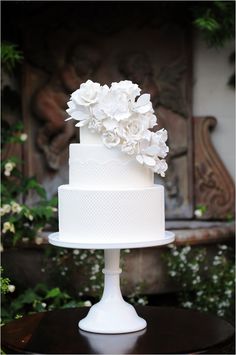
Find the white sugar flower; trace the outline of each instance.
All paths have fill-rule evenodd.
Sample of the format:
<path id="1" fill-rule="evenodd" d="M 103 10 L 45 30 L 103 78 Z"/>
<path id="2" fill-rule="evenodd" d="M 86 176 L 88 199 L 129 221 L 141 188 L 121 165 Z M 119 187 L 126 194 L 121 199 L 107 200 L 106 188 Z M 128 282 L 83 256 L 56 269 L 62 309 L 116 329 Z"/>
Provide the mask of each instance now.
<path id="1" fill-rule="evenodd" d="M 141 141 L 146 130 L 147 130 L 146 123 L 146 122 L 137 115 L 133 115 L 128 122 L 124 121 L 119 130 L 117 131 L 119 135 L 120 136 L 125 139 L 125 141 L 129 142 L 130 141 Z"/>
<path id="2" fill-rule="evenodd" d="M 72 93 L 68 106 L 67 112 L 70 116 L 67 120 L 74 119 L 80 121 L 75 125 L 78 127 L 86 126 L 91 132 L 98 133 L 102 136 L 103 143 L 109 148 L 119 146 L 120 150 L 129 155 L 134 155 L 139 163 L 148 166 L 152 171 L 164 176 L 168 166 L 165 159 L 169 149 L 166 144 L 167 138 L 167 131 L 163 129 L 156 132 L 149 131 L 157 124 L 149 93 L 139 96 L 141 91 L 137 84 L 133 84 L 131 81 L 125 80 L 118 83 L 112 83 L 110 88 L 106 85 L 102 86 L 89 80 L 81 85 L 79 89 Z"/>
<path id="3" fill-rule="evenodd" d="M 148 112 L 143 115 L 142 116 L 143 121 L 146 122 L 147 128 L 148 130 L 148 128 L 152 129 L 153 127 L 157 125 L 157 118 L 154 113 L 150 112 Z"/>
<path id="4" fill-rule="evenodd" d="M 80 122 L 76 124 L 76 127 L 81 127 L 87 125 L 91 117 L 91 113 L 89 109 L 89 108 L 83 106 L 77 105 L 75 105 L 75 103 L 71 101 L 69 102 L 68 103 L 69 109 L 66 110 L 67 112 L 70 116 L 67 120 L 74 119 L 80 121 Z"/>
<path id="5" fill-rule="evenodd" d="M 121 151 L 129 155 L 134 155 L 136 151 L 137 142 L 131 141 L 127 142 L 126 140 L 122 145 L 121 147 Z"/>
<path id="6" fill-rule="evenodd" d="M 115 133 L 111 132 L 105 132 L 102 137 L 103 143 L 109 148 L 111 148 L 118 145 L 120 143 L 120 139 Z"/>
<path id="7" fill-rule="evenodd" d="M 92 132 L 102 132 L 103 128 L 103 124 L 102 121 L 100 121 L 96 119 L 93 116 L 88 122 L 88 127 L 91 131 Z M 75 125 L 78 126 L 78 125 L 79 124 Z"/>
<path id="8" fill-rule="evenodd" d="M 165 172 L 167 171 L 168 167 L 168 166 L 165 160 L 163 158 L 162 160 L 158 159 L 154 168 L 153 171 L 158 174 L 162 177 L 165 177 Z"/>
<path id="9" fill-rule="evenodd" d="M 119 125 L 118 121 L 113 118 L 111 118 L 109 117 L 102 121 L 102 124 L 106 131 L 113 131 L 113 133 L 115 129 L 119 128 Z"/>
<path id="10" fill-rule="evenodd" d="M 103 111 L 106 115 L 106 116 L 114 119 L 118 121 L 118 122 L 125 119 L 129 118 L 131 115 L 130 107 L 128 99 L 126 94 L 118 90 L 116 91 L 110 91 L 102 98 L 101 102 L 102 108 L 103 106 Z"/>
<path id="11" fill-rule="evenodd" d="M 107 116 L 103 109 L 103 100 L 109 92 L 109 87 L 106 85 L 100 87 L 100 92 L 99 90 L 98 97 L 96 103 L 93 104 L 91 108 L 92 116 L 97 119 L 95 120 L 101 121 L 107 118 Z"/>
<path id="12" fill-rule="evenodd" d="M 99 83 L 95 83 L 88 79 L 86 83 L 81 84 L 79 89 L 72 93 L 71 98 L 74 103 L 81 106 L 89 106 L 97 102 L 99 91 L 100 93 L 100 85 Z"/>
<path id="13" fill-rule="evenodd" d="M 132 108 L 133 111 L 142 114 L 144 114 L 148 112 L 153 112 L 153 109 L 152 104 L 150 100 L 150 94 L 143 94 L 138 98 L 136 102 L 133 103 Z"/>
<path id="14" fill-rule="evenodd" d="M 125 81 L 120 81 L 119 83 L 115 82 L 111 84 L 111 90 L 114 91 L 119 91 L 119 90 L 125 93 L 126 93 L 127 97 L 134 101 L 137 96 L 140 95 L 141 89 L 137 86 L 139 85 L 135 84 L 128 80 L 123 80 Z"/>

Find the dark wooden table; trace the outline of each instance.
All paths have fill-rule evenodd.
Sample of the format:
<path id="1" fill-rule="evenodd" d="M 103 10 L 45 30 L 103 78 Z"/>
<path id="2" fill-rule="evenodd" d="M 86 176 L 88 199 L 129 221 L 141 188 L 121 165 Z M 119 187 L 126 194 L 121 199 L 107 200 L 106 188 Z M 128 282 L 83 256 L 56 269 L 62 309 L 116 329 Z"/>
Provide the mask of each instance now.
<path id="1" fill-rule="evenodd" d="M 67 354 L 137 354 L 204 353 L 219 353 L 221 348 L 225 346 L 233 340 L 234 332 L 234 328 L 227 322 L 217 317 L 196 311 L 172 308 L 168 307 L 141 307 L 136 307 L 139 315 L 146 319 L 148 324 L 147 328 L 142 331 L 132 333 L 111 335 L 90 333 L 80 330 L 77 325 L 79 320 L 87 314 L 88 308 L 67 309 L 41 313 L 23 317 L 2 327 L 2 347 L 6 353 Z"/>

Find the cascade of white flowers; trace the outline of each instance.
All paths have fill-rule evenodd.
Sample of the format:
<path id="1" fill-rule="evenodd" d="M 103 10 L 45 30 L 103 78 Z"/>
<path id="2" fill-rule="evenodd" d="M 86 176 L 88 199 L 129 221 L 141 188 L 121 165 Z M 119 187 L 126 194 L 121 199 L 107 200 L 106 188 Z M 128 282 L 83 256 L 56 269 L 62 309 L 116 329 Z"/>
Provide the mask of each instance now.
<path id="1" fill-rule="evenodd" d="M 108 148 L 119 147 L 121 151 L 129 155 L 134 155 L 139 163 L 150 167 L 154 172 L 160 174 L 163 178 L 168 167 L 165 158 L 169 150 L 166 142 L 168 137 L 166 129 L 161 129 L 154 133 L 150 131 L 157 123 L 157 119 L 155 115 L 149 94 L 144 94 L 140 95 L 141 89 L 135 84 L 128 80 L 112 83 L 110 88 L 106 85 L 102 86 L 89 80 L 82 84 L 79 89 L 72 93 L 68 106 L 67 112 L 70 116 L 67 120 L 74 119 L 79 121 L 75 127 L 81 127 L 86 126 L 92 132 L 100 134 L 103 142 Z"/>

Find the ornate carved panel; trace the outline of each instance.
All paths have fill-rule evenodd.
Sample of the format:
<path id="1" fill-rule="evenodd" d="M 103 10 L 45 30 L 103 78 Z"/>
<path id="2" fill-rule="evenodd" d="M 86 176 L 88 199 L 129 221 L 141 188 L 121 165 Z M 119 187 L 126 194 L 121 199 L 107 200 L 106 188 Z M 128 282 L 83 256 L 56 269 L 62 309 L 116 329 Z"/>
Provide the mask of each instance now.
<path id="1" fill-rule="evenodd" d="M 210 138 L 210 131 L 216 126 L 216 118 L 212 117 L 194 117 L 195 163 L 195 182 L 194 186 L 195 190 L 195 205 L 202 205 L 206 207 L 206 211 L 200 219 L 214 219 L 225 220 L 234 216 L 235 198 L 234 182 L 230 176 L 212 144 Z"/>
<path id="2" fill-rule="evenodd" d="M 50 194 L 56 193 L 58 185 L 67 182 L 68 158 L 68 144 L 77 139 L 73 124 L 64 123 L 66 103 L 71 92 L 78 88 L 80 84 L 89 78 L 103 84 L 124 79 L 129 79 L 139 84 L 145 92 L 150 92 L 158 118 L 159 128 L 165 127 L 169 133 L 170 154 L 168 159 L 169 169 L 166 179 L 155 178 L 159 182 L 166 185 L 166 202 L 167 218 L 189 218 L 193 217 L 192 186 L 191 87 L 191 40 L 188 35 L 188 29 L 166 14 L 164 22 L 158 3 L 144 7 L 135 3 L 135 12 L 130 3 L 126 11 L 118 4 L 107 4 L 101 12 L 101 4 L 85 5 L 78 2 L 58 4 L 56 14 L 55 8 L 46 4 L 33 8 L 23 27 L 24 50 L 25 58 L 23 89 L 23 115 L 30 137 L 25 153 L 27 174 L 36 175 L 45 186 Z"/>

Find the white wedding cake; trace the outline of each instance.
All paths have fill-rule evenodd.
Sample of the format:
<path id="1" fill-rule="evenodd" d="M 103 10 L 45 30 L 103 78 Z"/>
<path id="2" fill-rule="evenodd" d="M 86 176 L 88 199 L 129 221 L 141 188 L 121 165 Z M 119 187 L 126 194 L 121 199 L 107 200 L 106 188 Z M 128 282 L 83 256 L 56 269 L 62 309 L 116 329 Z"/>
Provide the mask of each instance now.
<path id="1" fill-rule="evenodd" d="M 164 177 L 167 166 L 164 158 L 168 152 L 168 148 L 166 144 L 167 132 L 163 129 L 154 133 L 149 130 L 156 125 L 156 121 L 149 94 L 141 95 L 137 100 L 140 90 L 138 86 L 129 81 L 123 81 L 119 83 L 113 83 L 110 88 L 106 85 L 102 86 L 89 80 L 71 95 L 68 112 L 70 117 L 79 121 L 76 126 L 80 126 L 80 144 L 70 144 L 69 155 L 69 184 L 59 186 L 59 229 L 58 240 L 64 243 L 94 243 L 98 244 L 115 243 L 144 243 L 151 246 L 156 244 L 165 238 L 164 187 L 154 184 L 154 171 Z"/>

